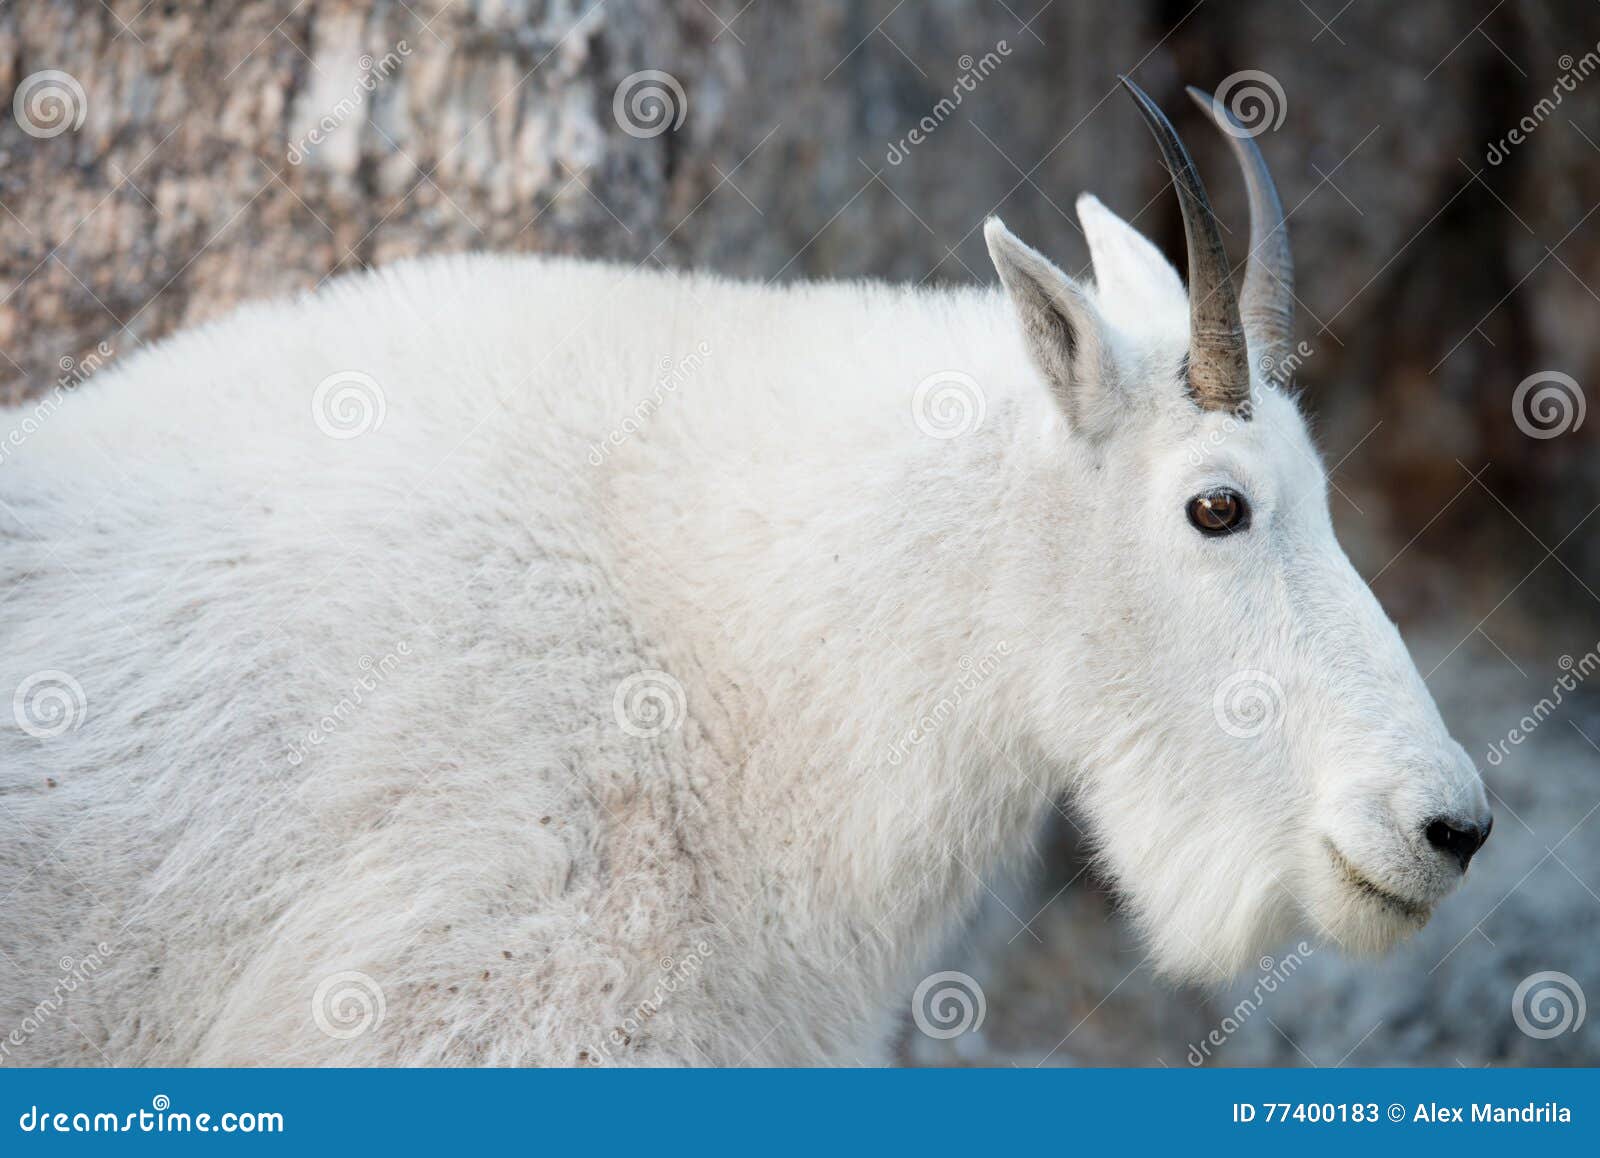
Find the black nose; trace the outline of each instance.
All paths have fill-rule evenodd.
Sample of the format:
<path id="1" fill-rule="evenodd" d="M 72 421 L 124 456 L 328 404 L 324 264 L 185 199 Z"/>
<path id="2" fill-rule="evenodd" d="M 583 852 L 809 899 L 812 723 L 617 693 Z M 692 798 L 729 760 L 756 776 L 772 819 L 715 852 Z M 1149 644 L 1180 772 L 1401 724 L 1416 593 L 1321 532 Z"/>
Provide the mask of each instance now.
<path id="1" fill-rule="evenodd" d="M 1493 826 L 1492 815 L 1483 825 L 1451 819 L 1440 818 L 1427 823 L 1424 835 L 1430 845 L 1455 857 L 1464 872 L 1471 859 L 1487 840 Z"/>

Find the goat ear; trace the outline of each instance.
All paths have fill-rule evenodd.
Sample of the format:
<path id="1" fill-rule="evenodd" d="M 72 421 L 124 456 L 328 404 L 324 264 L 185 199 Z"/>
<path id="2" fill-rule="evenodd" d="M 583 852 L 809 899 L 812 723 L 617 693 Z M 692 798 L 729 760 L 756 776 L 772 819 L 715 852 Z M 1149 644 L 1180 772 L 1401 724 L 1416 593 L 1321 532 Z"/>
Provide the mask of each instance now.
<path id="1" fill-rule="evenodd" d="M 1135 334 L 1143 331 L 1160 319 L 1188 313 L 1188 296 L 1177 270 L 1155 245 L 1091 194 L 1084 193 L 1077 199 L 1076 209 L 1091 254 L 1099 304 L 1113 323 Z"/>
<path id="2" fill-rule="evenodd" d="M 1015 237 L 996 216 L 985 222 L 984 233 L 989 253 L 1019 319 L 1028 350 L 1074 429 L 1090 433 L 1101 433 L 1112 418 L 1117 402 L 1111 383 L 1103 329 L 1096 308 L 1082 288 L 1042 255 Z"/>

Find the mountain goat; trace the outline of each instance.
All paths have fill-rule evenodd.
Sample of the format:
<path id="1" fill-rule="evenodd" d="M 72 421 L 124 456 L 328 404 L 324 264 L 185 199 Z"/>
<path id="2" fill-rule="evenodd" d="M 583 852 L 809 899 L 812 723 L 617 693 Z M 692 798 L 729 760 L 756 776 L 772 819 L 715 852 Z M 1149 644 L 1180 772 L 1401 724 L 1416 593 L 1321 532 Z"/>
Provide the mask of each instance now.
<path id="1" fill-rule="evenodd" d="M 47 1064 L 803 1064 L 883 1061 L 907 996 L 992 874 L 1065 794 L 1076 800 L 1159 968 L 1174 978 L 1223 979 L 1302 926 L 1353 950 L 1378 951 L 1422 925 L 1489 832 L 1486 797 L 1391 624 L 1334 540 L 1318 451 L 1272 371 L 1289 357 L 1291 273 L 1281 206 L 1253 140 L 1229 132 L 1250 190 L 1252 251 L 1239 298 L 1194 164 L 1156 105 L 1128 82 L 1173 177 L 1187 234 L 1188 287 L 1152 244 L 1090 196 L 1078 201 L 1095 283 L 1075 282 L 991 218 L 984 232 L 1002 287 L 940 290 L 851 283 L 764 287 L 564 260 L 451 256 L 343 278 L 300 300 L 253 306 L 132 355 L 45 411 L 13 410 L 0 477 L 0 686 L 15 693 L 0 748 L 0 1062 Z M 1224 108 L 1195 93 L 1220 128 L 1237 128 Z"/>

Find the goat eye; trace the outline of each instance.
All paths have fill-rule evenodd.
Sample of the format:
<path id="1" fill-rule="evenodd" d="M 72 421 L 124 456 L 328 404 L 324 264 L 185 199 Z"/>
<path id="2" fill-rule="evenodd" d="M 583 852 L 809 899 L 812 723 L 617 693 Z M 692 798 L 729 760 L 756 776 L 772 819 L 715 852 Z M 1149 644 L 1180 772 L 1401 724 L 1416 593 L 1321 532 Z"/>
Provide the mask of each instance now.
<path id="1" fill-rule="evenodd" d="M 1190 499 L 1187 512 L 1190 523 L 1203 534 L 1210 536 L 1224 535 L 1243 530 L 1249 525 L 1249 511 L 1244 497 L 1234 490 L 1220 489 Z"/>

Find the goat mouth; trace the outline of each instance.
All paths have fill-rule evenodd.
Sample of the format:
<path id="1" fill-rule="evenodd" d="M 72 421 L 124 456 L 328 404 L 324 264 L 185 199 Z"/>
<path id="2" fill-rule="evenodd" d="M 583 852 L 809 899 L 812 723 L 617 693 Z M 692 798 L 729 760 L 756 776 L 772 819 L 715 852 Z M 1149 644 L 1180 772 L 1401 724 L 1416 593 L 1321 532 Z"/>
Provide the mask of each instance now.
<path id="1" fill-rule="evenodd" d="M 1426 922 L 1431 912 L 1431 907 L 1393 892 L 1374 881 L 1359 870 L 1356 865 L 1345 856 L 1332 841 L 1326 841 L 1331 860 L 1346 884 L 1357 892 L 1390 909 L 1418 923 Z"/>

